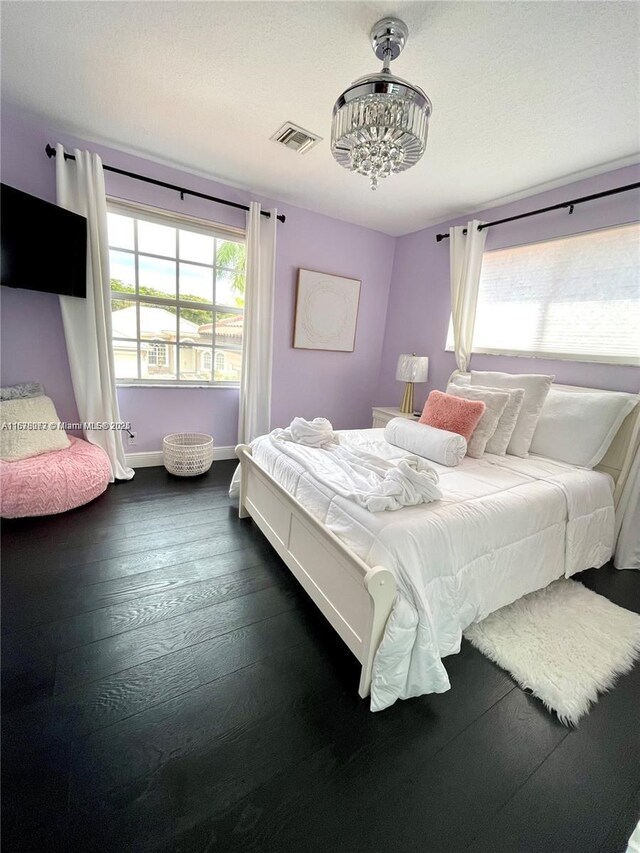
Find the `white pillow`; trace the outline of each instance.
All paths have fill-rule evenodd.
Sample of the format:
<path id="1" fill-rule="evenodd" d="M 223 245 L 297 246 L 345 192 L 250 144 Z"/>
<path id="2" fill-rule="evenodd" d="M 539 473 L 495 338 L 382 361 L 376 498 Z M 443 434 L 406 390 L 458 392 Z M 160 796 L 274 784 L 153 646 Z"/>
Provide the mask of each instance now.
<path id="1" fill-rule="evenodd" d="M 487 391 L 501 391 L 509 394 L 509 400 L 492 436 L 485 447 L 485 452 L 502 456 L 506 454 L 508 445 L 515 427 L 524 397 L 524 389 L 515 389 L 511 390 L 487 387 Z M 450 384 L 456 387 L 470 387 L 471 378 L 469 374 L 456 373 L 451 379 Z M 484 388 L 477 384 L 476 388 Z"/>
<path id="2" fill-rule="evenodd" d="M 467 455 L 473 458 L 480 458 L 484 453 L 488 442 L 494 434 L 501 417 L 510 399 L 510 392 L 492 391 L 484 388 L 458 385 L 451 382 L 447 388 L 446 393 L 466 399 L 473 400 L 479 400 L 485 402 L 486 408 L 467 445 Z"/>
<path id="3" fill-rule="evenodd" d="M 509 393 L 509 401 L 500 419 L 493 435 L 489 440 L 485 448 L 485 452 L 503 456 L 507 454 L 507 449 L 517 422 L 524 398 L 524 389 L 513 389 L 505 393 Z M 489 388 L 486 390 L 500 390 L 493 388 Z"/>
<path id="4" fill-rule="evenodd" d="M 524 389 L 524 397 L 518 418 L 507 448 L 507 453 L 522 457 L 528 456 L 529 449 L 541 410 L 555 376 L 528 374 L 511 374 L 498 372 L 478 371 L 471 371 L 471 386 L 482 386 L 503 389 Z"/>
<path id="5" fill-rule="evenodd" d="M 0 401 L 27 398 L 44 395 L 44 387 L 39 383 L 34 381 L 30 381 L 0 388 Z"/>
<path id="6" fill-rule="evenodd" d="M 65 449 L 71 445 L 65 431 L 61 427 L 53 402 L 46 395 L 28 398 L 15 399 L 0 402 L 0 458 L 5 461 L 17 461 L 51 451 Z"/>
<path id="7" fill-rule="evenodd" d="M 388 443 L 412 453 L 448 467 L 455 467 L 461 462 L 465 455 L 467 447 L 466 439 L 460 434 L 437 428 L 401 417 L 397 417 L 390 420 L 385 426 L 384 437 Z"/>
<path id="8" fill-rule="evenodd" d="M 592 468 L 602 460 L 622 423 L 640 399 L 638 396 L 620 392 L 565 390 L 553 387 L 544 403 L 530 449 L 533 453 L 586 468 Z"/>
<path id="9" fill-rule="evenodd" d="M 470 384 L 471 378 L 469 374 L 463 374 L 457 371 L 450 377 L 449 383 L 457 386 L 468 387 Z"/>

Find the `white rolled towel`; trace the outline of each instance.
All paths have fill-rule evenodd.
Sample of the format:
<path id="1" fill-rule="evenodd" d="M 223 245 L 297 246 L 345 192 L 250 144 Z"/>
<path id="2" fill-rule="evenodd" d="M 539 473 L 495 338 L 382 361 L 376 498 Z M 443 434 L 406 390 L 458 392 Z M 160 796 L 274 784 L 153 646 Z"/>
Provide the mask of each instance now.
<path id="1" fill-rule="evenodd" d="M 387 442 L 411 453 L 448 467 L 456 467 L 466 455 L 467 445 L 465 438 L 457 433 L 443 430 L 403 418 L 399 417 L 390 420 L 385 427 L 384 436 Z"/>
<path id="2" fill-rule="evenodd" d="M 291 441 L 306 446 L 318 448 L 325 448 L 331 445 L 339 444 L 339 437 L 334 433 L 332 423 L 327 418 L 315 418 L 309 421 L 301 417 L 295 417 L 287 429 L 276 429 L 271 432 L 272 437 L 281 440 Z"/>

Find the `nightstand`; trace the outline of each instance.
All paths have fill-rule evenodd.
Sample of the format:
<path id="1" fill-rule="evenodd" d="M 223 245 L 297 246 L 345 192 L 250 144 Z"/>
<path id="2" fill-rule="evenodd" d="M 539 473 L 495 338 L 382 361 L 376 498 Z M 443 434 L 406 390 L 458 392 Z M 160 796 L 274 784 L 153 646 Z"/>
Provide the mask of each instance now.
<path id="1" fill-rule="evenodd" d="M 390 419 L 397 417 L 401 417 L 416 421 L 418 420 L 418 416 L 408 413 L 402 413 L 398 407 L 374 407 L 372 410 L 372 428 L 384 428 Z"/>

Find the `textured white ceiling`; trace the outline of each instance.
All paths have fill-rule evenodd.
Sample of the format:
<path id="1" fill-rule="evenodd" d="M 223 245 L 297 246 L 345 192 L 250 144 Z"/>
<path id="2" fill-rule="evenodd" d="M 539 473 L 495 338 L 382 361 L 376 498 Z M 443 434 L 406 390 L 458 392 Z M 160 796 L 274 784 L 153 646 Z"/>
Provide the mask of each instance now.
<path id="1" fill-rule="evenodd" d="M 2 86 L 5 99 L 77 135 L 133 150 L 315 210 L 393 234 L 405 233 L 551 183 L 560 183 L 634 160 L 640 150 L 638 45 L 640 37 L 639 2 L 417 2 L 389 4 L 369 2 L 2 2 Z M 423 87 L 435 105 L 427 151 L 418 167 L 384 182 L 374 194 L 365 178 L 348 173 L 334 162 L 329 149 L 331 110 L 337 95 L 355 78 L 380 67 L 368 43 L 369 28 L 380 16 L 398 13 L 410 26 L 408 45 L 392 70 Z M 268 138 L 287 119 L 324 137 L 307 155 L 296 155 Z"/>

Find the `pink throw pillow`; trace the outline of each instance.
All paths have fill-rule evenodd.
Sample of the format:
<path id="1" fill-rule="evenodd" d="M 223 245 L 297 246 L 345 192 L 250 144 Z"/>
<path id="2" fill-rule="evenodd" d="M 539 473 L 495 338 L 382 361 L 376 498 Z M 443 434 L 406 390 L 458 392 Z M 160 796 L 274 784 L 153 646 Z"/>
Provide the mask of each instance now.
<path id="1" fill-rule="evenodd" d="M 469 442 L 472 435 L 486 408 L 486 404 L 482 401 L 474 401 L 465 399 L 434 390 L 429 395 L 420 418 L 418 422 L 440 429 L 460 434 Z"/>

